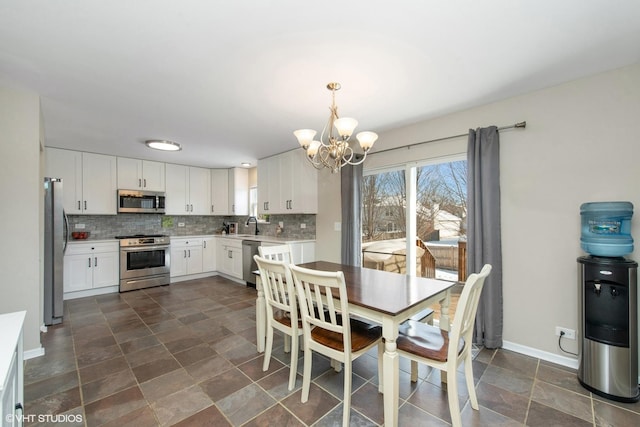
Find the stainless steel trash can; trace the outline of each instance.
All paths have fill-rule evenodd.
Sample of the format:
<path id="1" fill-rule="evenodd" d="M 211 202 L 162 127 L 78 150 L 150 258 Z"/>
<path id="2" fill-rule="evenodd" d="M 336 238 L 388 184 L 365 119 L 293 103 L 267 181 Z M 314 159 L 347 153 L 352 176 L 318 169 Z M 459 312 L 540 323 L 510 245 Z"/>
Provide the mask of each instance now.
<path id="1" fill-rule="evenodd" d="M 607 257 L 586 256 L 578 258 L 578 283 L 580 299 L 580 311 L 579 332 L 580 346 L 578 378 L 582 386 L 594 393 L 609 399 L 625 402 L 637 402 L 640 398 L 640 390 L 638 386 L 638 322 L 637 299 L 637 262 L 620 257 Z"/>

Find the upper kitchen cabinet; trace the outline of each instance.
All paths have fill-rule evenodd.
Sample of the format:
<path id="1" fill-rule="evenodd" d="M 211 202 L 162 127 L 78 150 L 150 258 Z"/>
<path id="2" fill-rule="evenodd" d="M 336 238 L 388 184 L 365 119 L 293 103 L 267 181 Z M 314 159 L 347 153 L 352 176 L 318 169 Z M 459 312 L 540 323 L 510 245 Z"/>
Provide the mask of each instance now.
<path id="1" fill-rule="evenodd" d="M 293 150 L 279 155 L 260 160 L 258 164 L 258 209 L 261 214 L 289 214 L 298 213 L 313 214 L 317 213 L 317 170 L 307 162 L 305 152 L 301 150 Z"/>
<path id="2" fill-rule="evenodd" d="M 280 171 L 279 156 L 273 156 L 258 161 L 257 175 L 258 197 L 258 214 L 264 214 L 280 213 Z"/>
<path id="3" fill-rule="evenodd" d="M 249 185 L 248 170 L 243 168 L 232 168 L 228 170 L 229 184 L 229 206 L 230 208 L 229 215 L 249 215 Z"/>
<path id="4" fill-rule="evenodd" d="M 211 177 L 209 169 L 172 164 L 166 164 L 166 189 L 165 212 L 169 215 L 210 215 Z"/>
<path id="5" fill-rule="evenodd" d="M 112 156 L 51 148 L 46 148 L 46 176 L 63 179 L 64 209 L 69 214 L 115 215 L 117 211 L 117 164 L 116 157 Z"/>
<path id="6" fill-rule="evenodd" d="M 280 213 L 298 213 L 313 214 L 317 213 L 318 208 L 317 203 L 317 171 L 306 159 L 306 152 L 300 149 L 296 149 L 279 155 L 280 173 Z"/>
<path id="7" fill-rule="evenodd" d="M 214 215 L 227 215 L 230 213 L 229 204 L 229 169 L 213 169 L 210 171 L 211 175 L 211 208 L 210 213 Z"/>
<path id="8" fill-rule="evenodd" d="M 152 191 L 165 192 L 165 164 L 161 162 L 156 162 L 129 158 L 117 157 L 117 175 L 118 189 Z"/>

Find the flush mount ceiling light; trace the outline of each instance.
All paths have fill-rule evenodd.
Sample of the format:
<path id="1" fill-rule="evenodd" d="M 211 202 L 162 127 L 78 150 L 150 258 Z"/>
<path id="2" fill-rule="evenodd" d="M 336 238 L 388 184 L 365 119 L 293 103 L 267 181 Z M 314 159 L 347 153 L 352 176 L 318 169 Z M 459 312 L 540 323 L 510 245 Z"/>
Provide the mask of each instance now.
<path id="1" fill-rule="evenodd" d="M 358 133 L 356 137 L 364 153 L 363 157 L 358 160 L 349 144 L 349 139 L 358 123 L 354 118 L 339 118 L 335 101 L 335 92 L 341 88 L 340 83 L 328 83 L 327 87 L 332 93 L 332 101 L 330 117 L 321 134 L 320 140 L 313 140 L 317 132 L 311 129 L 302 129 L 294 131 L 300 145 L 307 153 L 307 158 L 316 169 L 329 168 L 332 173 L 337 173 L 345 164 L 356 165 L 361 164 L 378 137 L 376 133 L 367 131 Z M 333 135 L 334 126 L 338 133 L 337 137 Z M 325 141 L 325 132 L 328 132 L 327 137 Z"/>
<path id="2" fill-rule="evenodd" d="M 164 140 L 148 140 L 144 142 L 148 147 L 153 149 L 165 151 L 179 151 L 183 149 L 180 144 L 172 141 Z"/>

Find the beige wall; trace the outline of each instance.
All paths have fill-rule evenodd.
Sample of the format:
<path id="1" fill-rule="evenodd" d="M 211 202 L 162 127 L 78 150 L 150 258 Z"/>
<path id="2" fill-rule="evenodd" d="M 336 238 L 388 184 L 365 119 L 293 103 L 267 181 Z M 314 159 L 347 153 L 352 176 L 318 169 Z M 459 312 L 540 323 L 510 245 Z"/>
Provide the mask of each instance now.
<path id="1" fill-rule="evenodd" d="M 637 188 L 640 181 L 640 145 L 636 128 L 640 111 L 640 64 L 590 77 L 387 132 L 381 133 L 376 149 L 384 149 L 466 132 L 470 128 L 493 125 L 501 126 L 527 120 L 527 129 L 501 131 L 501 177 L 504 302 L 504 339 L 508 347 L 541 357 L 562 359 L 566 355 L 558 349 L 555 326 L 578 329 L 577 257 L 584 255 L 580 247 L 580 204 L 589 201 L 629 200 L 640 210 L 640 192 Z M 340 214 L 338 185 L 326 190 L 332 183 L 323 183 L 322 174 L 319 205 L 322 209 L 317 218 L 319 258 L 339 252 L 339 237 L 337 233 L 322 232 L 333 228 L 333 222 Z M 389 153 L 367 159 L 366 168 L 404 160 L 440 156 L 464 151 L 465 137 L 448 141 L 428 144 L 419 149 L 401 150 L 403 154 Z M 640 240 L 640 213 L 636 213 L 632 223 L 632 235 Z M 577 341 L 565 340 L 564 348 L 576 352 Z M 638 260 L 637 251 L 628 257 Z M 572 362 L 569 357 L 559 362 Z"/>
<path id="2" fill-rule="evenodd" d="M 31 92 L 0 87 L 0 147 L 2 154 L 0 158 L 0 180 L 3 184 L 0 188 L 0 234 L 3 238 L 3 243 L 0 247 L 0 313 L 26 310 L 27 314 L 24 327 L 24 345 L 25 351 L 40 349 L 39 327 L 42 323 L 41 302 L 41 239 L 42 184 L 40 172 L 40 108 L 38 95 Z"/>

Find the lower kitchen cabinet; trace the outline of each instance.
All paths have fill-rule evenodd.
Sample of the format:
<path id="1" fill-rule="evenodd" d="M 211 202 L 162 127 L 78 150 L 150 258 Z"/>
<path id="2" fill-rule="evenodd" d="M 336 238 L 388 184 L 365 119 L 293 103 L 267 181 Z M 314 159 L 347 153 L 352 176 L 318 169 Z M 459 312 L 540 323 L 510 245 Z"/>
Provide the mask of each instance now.
<path id="1" fill-rule="evenodd" d="M 241 240 L 234 239 L 217 238 L 217 267 L 219 272 L 238 279 L 242 280 L 243 276 L 242 244 Z"/>
<path id="2" fill-rule="evenodd" d="M 171 239 L 171 259 L 170 276 L 175 277 L 201 273 L 203 272 L 203 238 L 181 238 L 179 239 Z"/>
<path id="3" fill-rule="evenodd" d="M 214 237 L 204 237 L 202 240 L 202 248 L 203 268 L 203 272 L 211 272 L 216 271 L 216 265 L 217 267 L 216 258 L 216 242 Z"/>
<path id="4" fill-rule="evenodd" d="M 77 242 L 69 243 L 64 258 L 64 273 L 63 286 L 65 299 L 69 299 L 76 292 L 119 285 L 119 246 L 118 241 L 112 242 Z"/>
<path id="5" fill-rule="evenodd" d="M 2 333 L 2 340 L 0 346 L 0 418 L 2 426 L 23 426 L 24 404 L 23 345 L 23 328 L 26 312 L 22 311 L 0 315 L 0 329 Z"/>

